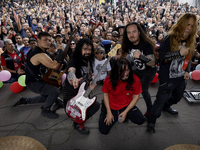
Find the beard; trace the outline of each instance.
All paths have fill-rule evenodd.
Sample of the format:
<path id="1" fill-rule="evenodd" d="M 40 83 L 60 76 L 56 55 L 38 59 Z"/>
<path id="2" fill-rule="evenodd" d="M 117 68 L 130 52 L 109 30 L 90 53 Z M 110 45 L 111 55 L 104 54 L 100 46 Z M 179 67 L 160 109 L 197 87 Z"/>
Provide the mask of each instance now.
<path id="1" fill-rule="evenodd" d="M 87 57 L 84 53 L 84 55 L 82 55 L 82 59 L 86 61 L 90 60 L 91 56 L 90 53 Z"/>

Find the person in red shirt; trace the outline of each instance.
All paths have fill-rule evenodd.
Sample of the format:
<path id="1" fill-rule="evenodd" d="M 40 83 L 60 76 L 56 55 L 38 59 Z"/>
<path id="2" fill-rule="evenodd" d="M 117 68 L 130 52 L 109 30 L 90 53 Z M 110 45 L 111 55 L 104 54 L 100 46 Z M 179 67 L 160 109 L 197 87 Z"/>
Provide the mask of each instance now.
<path id="1" fill-rule="evenodd" d="M 11 79 L 7 81 L 6 82 L 6 83 L 10 83 L 14 82 L 18 80 L 19 75 L 25 74 L 25 70 L 24 72 L 22 65 L 23 66 L 22 64 L 24 63 L 24 59 L 22 55 L 19 51 L 15 50 L 14 44 L 13 44 L 12 40 L 8 39 L 6 39 L 4 43 L 6 48 L 6 50 L 2 53 L 1 58 L 1 64 L 4 70 L 8 70 L 11 74 Z"/>
<path id="2" fill-rule="evenodd" d="M 142 88 L 139 77 L 132 73 L 132 70 L 129 61 L 125 58 L 121 58 L 117 60 L 116 60 L 111 71 L 111 75 L 107 77 L 106 78 L 102 89 L 103 93 L 103 99 L 100 117 L 99 120 L 99 129 L 102 134 L 108 134 L 113 125 L 118 121 L 118 122 L 123 123 L 125 119 L 129 119 L 132 122 L 136 124 L 140 125 L 144 123 L 145 119 L 143 115 L 140 110 L 136 107 L 136 104 L 139 99 L 140 93 L 142 93 Z M 118 72 L 117 74 L 115 73 Z"/>

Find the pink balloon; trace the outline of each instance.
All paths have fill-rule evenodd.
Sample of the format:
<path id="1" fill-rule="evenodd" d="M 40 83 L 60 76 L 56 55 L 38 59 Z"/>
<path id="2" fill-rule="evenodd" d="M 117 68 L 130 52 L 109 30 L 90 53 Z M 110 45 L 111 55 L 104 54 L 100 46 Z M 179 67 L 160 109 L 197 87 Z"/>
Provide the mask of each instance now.
<path id="1" fill-rule="evenodd" d="M 200 80 L 200 70 L 194 70 L 191 74 L 192 79 L 196 80 Z"/>
<path id="2" fill-rule="evenodd" d="M 11 77 L 11 73 L 10 72 L 6 70 L 2 70 L 0 73 L 0 81 L 8 81 Z"/>
<path id="3" fill-rule="evenodd" d="M 154 78 L 151 83 L 156 83 L 158 80 L 158 73 L 156 73 L 154 77 Z"/>
<path id="4" fill-rule="evenodd" d="M 62 84 L 63 84 L 66 78 L 66 74 L 65 72 L 62 76 Z"/>

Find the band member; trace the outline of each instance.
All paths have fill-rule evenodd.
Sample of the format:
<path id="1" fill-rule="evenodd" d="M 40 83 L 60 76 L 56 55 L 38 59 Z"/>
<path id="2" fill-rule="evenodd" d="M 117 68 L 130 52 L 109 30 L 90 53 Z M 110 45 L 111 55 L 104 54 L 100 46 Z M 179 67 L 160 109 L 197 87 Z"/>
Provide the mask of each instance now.
<path id="1" fill-rule="evenodd" d="M 68 100 L 69 100 L 78 94 L 78 92 L 80 84 L 86 81 L 88 86 L 86 86 L 86 88 L 90 86 L 91 90 L 92 90 L 96 87 L 96 83 L 95 85 L 91 85 L 90 82 L 92 78 L 93 69 L 92 68 L 93 65 L 92 64 L 94 60 L 94 52 L 93 43 L 90 39 L 86 38 L 84 38 L 78 41 L 75 51 L 73 55 L 68 64 L 68 71 L 67 78 L 65 81 L 63 95 L 64 101 L 64 105 L 65 107 Z M 94 104 L 87 109 L 86 118 L 87 119 L 89 118 L 99 110 L 100 104 L 96 101 Z M 74 128 L 78 130 L 81 133 L 85 134 L 89 134 L 90 132 L 88 128 L 84 127 L 84 125 L 82 124 L 78 124 L 74 122 Z"/>
<path id="2" fill-rule="evenodd" d="M 139 99 L 139 96 L 142 91 L 142 88 L 139 77 L 132 73 L 131 67 L 129 61 L 125 58 L 121 58 L 117 60 L 116 61 L 111 71 L 111 75 L 106 78 L 102 89 L 103 93 L 103 98 L 101 112 L 99 120 L 99 129 L 102 134 L 108 134 L 113 125 L 118 121 L 122 123 L 126 118 L 132 120 L 130 121 L 139 125 L 143 124 L 145 120 L 144 116 L 143 115 L 139 109 L 137 108 L 136 104 Z"/>
<path id="3" fill-rule="evenodd" d="M 36 96 L 35 99 L 32 98 L 32 104 L 33 102 L 34 101 L 45 101 L 44 105 L 40 108 L 42 109 L 41 114 L 43 116 L 51 119 L 55 119 L 59 117 L 57 113 L 52 112 L 50 109 L 52 105 L 59 95 L 60 92 L 58 88 L 43 81 L 42 78 L 47 68 L 48 69 L 57 69 L 60 64 L 61 62 L 62 64 L 62 50 L 59 50 L 59 51 L 54 61 L 46 54 L 46 50 L 49 48 L 51 41 L 51 37 L 49 33 L 45 32 L 40 32 L 37 39 L 38 44 L 34 49 L 29 52 L 27 56 L 26 75 L 26 85 L 29 90 L 35 93 L 41 94 L 39 95 L 41 96 Z"/>
<path id="4" fill-rule="evenodd" d="M 146 103 L 147 109 L 145 116 L 148 117 L 149 112 L 151 109 L 152 105 L 151 98 L 150 94 L 148 90 L 151 83 L 155 75 L 156 71 L 155 63 L 154 46 L 150 38 L 147 37 L 147 36 L 139 24 L 135 22 L 131 23 L 129 23 L 125 28 L 125 30 L 123 35 L 122 50 L 122 55 L 127 57 L 127 59 L 131 62 L 133 73 L 137 75 L 140 79 L 142 87 L 142 94 L 144 99 Z"/>
<path id="5" fill-rule="evenodd" d="M 155 126 L 156 120 L 161 114 L 162 109 L 173 115 L 177 115 L 179 112 L 171 108 L 171 105 L 178 103 L 181 99 L 183 95 L 186 85 L 186 80 L 189 80 L 190 63 L 184 68 L 185 63 L 184 62 L 185 57 L 189 59 L 186 60 L 190 61 L 195 49 L 195 42 L 197 27 L 197 19 L 194 14 L 186 13 L 178 19 L 178 21 L 172 27 L 168 33 L 168 35 L 161 44 L 160 48 L 159 57 L 160 61 L 159 88 L 156 97 L 156 99 L 151 110 L 148 118 L 148 122 L 147 131 L 155 133 Z"/>

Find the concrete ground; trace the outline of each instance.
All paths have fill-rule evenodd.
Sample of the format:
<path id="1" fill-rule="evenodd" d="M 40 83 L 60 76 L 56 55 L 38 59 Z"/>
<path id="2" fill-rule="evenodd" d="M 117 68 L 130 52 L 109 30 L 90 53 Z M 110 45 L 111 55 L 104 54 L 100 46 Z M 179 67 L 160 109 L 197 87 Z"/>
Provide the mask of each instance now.
<path id="1" fill-rule="evenodd" d="M 10 84 L 4 84 L 0 91 L 0 137 L 15 135 L 21 135 L 31 137 L 39 141 L 49 150 L 115 150 L 162 150 L 172 145 L 179 144 L 189 144 L 200 145 L 200 103 L 189 103 L 183 98 L 177 105 L 172 106 L 179 111 L 179 115 L 173 116 L 163 111 L 161 116 L 157 121 L 155 134 L 146 132 L 146 121 L 144 124 L 139 126 L 130 122 L 122 123 L 116 123 L 113 127 L 108 135 L 102 135 L 98 129 L 98 121 L 100 110 L 91 118 L 84 125 L 90 128 L 90 135 L 83 135 L 73 129 L 73 122 L 68 118 L 63 109 L 58 109 L 59 118 L 54 120 L 42 117 L 40 108 L 43 104 L 35 104 L 23 105 L 15 107 L 10 107 L 19 96 L 27 97 L 36 95 L 25 88 L 21 93 L 12 93 L 10 89 Z M 199 89 L 200 92 L 200 81 L 189 80 L 186 90 Z M 158 83 L 151 84 L 149 91 L 150 91 L 152 98 L 154 102 L 158 87 Z M 97 86 L 92 94 L 97 96 L 97 101 L 101 102 L 102 98 L 101 86 Z M 145 114 L 146 108 L 142 95 L 137 105 L 140 110 Z M 62 91 L 60 96 L 62 98 Z"/>

